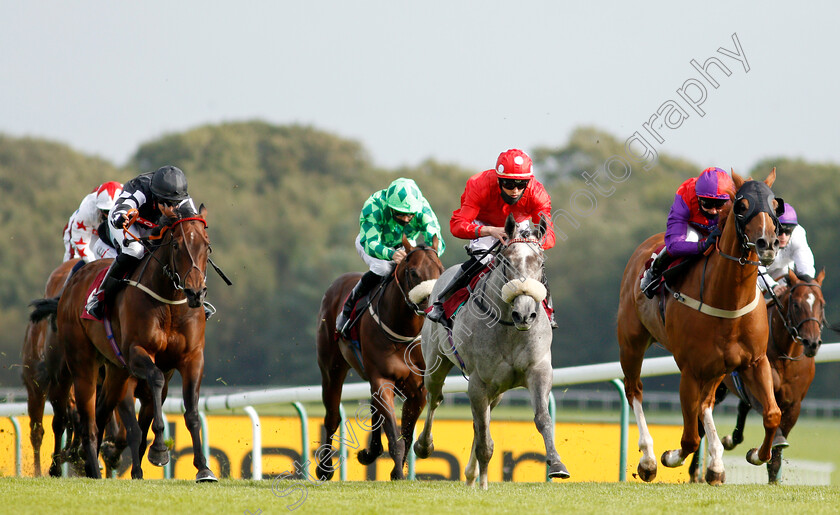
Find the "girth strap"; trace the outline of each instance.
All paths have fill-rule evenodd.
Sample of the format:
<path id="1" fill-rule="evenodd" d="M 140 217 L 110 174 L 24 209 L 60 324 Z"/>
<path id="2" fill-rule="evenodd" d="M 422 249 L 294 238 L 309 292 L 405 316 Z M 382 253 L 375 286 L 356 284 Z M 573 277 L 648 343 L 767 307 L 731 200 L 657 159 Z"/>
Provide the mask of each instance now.
<path id="1" fill-rule="evenodd" d="M 143 291 L 149 295 L 156 300 L 163 303 L 171 305 L 178 305 L 183 304 L 187 302 L 186 298 L 180 300 L 174 301 L 166 299 L 160 296 L 150 289 L 144 285 L 132 280 L 126 280 L 125 282 L 130 285 L 135 287 Z"/>
<path id="2" fill-rule="evenodd" d="M 677 291 L 674 291 L 668 288 L 674 298 L 679 302 L 702 313 L 719 318 L 732 319 L 739 318 L 753 311 L 758 305 L 763 297 L 760 290 L 756 284 L 756 295 L 752 302 L 742 308 L 735 310 L 726 310 L 713 307 L 685 295 Z"/>

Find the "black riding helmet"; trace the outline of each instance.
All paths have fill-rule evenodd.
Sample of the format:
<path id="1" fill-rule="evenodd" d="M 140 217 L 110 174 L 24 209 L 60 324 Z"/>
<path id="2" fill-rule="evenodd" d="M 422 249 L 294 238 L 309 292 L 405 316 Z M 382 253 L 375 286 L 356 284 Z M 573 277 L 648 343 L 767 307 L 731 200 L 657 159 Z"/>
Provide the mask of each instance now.
<path id="1" fill-rule="evenodd" d="M 179 202 L 188 198 L 186 177 L 182 170 L 174 166 L 164 166 L 155 171 L 151 183 L 151 188 L 152 192 L 158 199 L 173 202 Z"/>

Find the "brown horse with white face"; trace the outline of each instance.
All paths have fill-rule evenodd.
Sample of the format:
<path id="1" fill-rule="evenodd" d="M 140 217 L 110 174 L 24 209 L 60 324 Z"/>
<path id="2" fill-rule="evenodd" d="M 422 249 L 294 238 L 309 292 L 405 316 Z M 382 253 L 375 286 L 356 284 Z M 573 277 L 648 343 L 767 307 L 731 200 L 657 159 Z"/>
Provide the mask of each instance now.
<path id="1" fill-rule="evenodd" d="M 163 436 L 162 404 L 169 375 L 177 369 L 183 381 L 184 418 L 192 439 L 197 481 L 216 481 L 201 450 L 200 423 L 197 408 L 199 390 L 204 369 L 205 319 L 202 307 L 206 289 L 206 271 L 210 250 L 205 218 L 206 209 L 202 205 L 199 216 L 164 219 L 157 236 L 146 242 L 149 251 L 128 278 L 128 285 L 117 293 L 107 312 L 113 335 L 112 344 L 103 323 L 81 318 L 90 288 L 98 274 L 110 265 L 110 260 L 98 260 L 84 267 L 71 277 L 55 307 L 59 341 L 64 348 L 68 366 L 72 375 L 81 423 L 86 476 L 100 478 L 97 454 L 105 423 L 126 393 L 131 377 L 147 382 L 152 398 L 154 440 L 148 451 L 149 462 L 162 467 L 169 461 L 169 451 Z M 140 448 L 140 428 L 133 412 L 133 402 L 127 408 L 124 403 L 120 405 L 120 416 L 126 424 L 128 443 L 133 453 Z M 95 395 L 99 364 L 105 362 L 106 375 L 99 398 Z M 132 469 L 132 477 L 143 477 L 138 467 Z"/>
<path id="2" fill-rule="evenodd" d="M 766 355 L 768 331 L 767 313 L 756 285 L 758 265 L 772 263 L 779 246 L 776 234 L 777 220 L 782 202 L 776 199 L 770 189 L 775 179 L 775 168 L 764 182 L 745 180 L 733 173 L 733 180 L 737 190 L 731 205 L 727 204 L 719 214 L 722 232 L 717 246 L 693 263 L 685 274 L 670 286 L 671 294 L 664 297 L 664 322 L 660 313 L 660 298 L 647 299 L 638 285 L 645 263 L 663 243 L 663 233 L 650 237 L 635 250 L 625 270 L 621 284 L 617 331 L 626 396 L 634 412 L 639 431 L 639 447 L 643 455 L 638 466 L 638 473 L 645 482 L 655 479 L 657 463 L 642 406 L 642 385 L 640 374 L 645 352 L 653 342 L 658 342 L 671 352 L 681 372 L 680 395 L 684 426 L 680 449 L 666 451 L 662 456 L 663 466 L 678 467 L 699 447 L 698 417 L 702 421 L 709 443 L 711 458 L 706 477 L 708 484 L 720 484 L 725 478 L 722 456 L 723 448 L 717 435 L 712 416 L 716 389 L 727 373 L 737 370 L 762 403 L 765 434 L 761 447 L 750 451 L 747 456 L 749 462 L 756 465 L 770 461 L 772 439 L 780 421 L 780 412 L 773 394 L 772 372 Z"/>
<path id="3" fill-rule="evenodd" d="M 336 279 L 325 293 L 319 313 L 317 332 L 317 355 L 322 377 L 322 398 L 326 411 L 324 419 L 324 439 L 317 453 L 317 478 L 328 481 L 334 473 L 332 440 L 340 421 L 339 405 L 346 375 L 352 366 L 358 375 L 369 382 L 372 396 L 370 425 L 371 435 L 369 447 L 359 452 L 358 459 L 364 466 L 373 463 L 383 451 L 381 436 L 383 429 L 388 442 L 389 453 L 394 462 L 390 479 L 402 479 L 407 453 L 413 441 L 415 424 L 425 404 L 426 394 L 423 379 L 425 364 L 417 337 L 425 319 L 420 313 L 427 305 L 432 286 L 444 270 L 437 253 L 438 241 L 435 236 L 431 247 L 424 245 L 412 246 L 404 236 L 402 244 L 407 256 L 393 269 L 392 278 L 380 289 L 371 293 L 371 303 L 358 320 L 360 348 L 354 351 L 353 344 L 335 334 L 335 320 L 348 294 L 361 276 L 357 273 L 345 274 Z M 398 428 L 393 400 L 395 395 L 403 399 L 402 424 Z"/>

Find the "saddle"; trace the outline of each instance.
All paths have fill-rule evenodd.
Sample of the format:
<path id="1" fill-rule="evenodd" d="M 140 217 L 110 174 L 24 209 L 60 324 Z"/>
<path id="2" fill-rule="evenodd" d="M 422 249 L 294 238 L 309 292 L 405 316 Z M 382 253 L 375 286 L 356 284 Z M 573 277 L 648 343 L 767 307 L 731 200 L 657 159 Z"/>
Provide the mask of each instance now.
<path id="1" fill-rule="evenodd" d="M 695 261 L 694 256 L 681 256 L 673 259 L 667 266 L 660 276 L 656 279 L 657 283 L 655 287 L 656 295 L 661 296 L 664 294 L 666 286 L 674 284 L 687 268 L 686 265 Z M 656 255 L 657 255 L 665 248 L 664 244 L 655 248 L 651 257 L 647 259 L 641 272 L 638 278 L 640 280 L 646 271 L 651 267 Z"/>
<path id="2" fill-rule="evenodd" d="M 393 279 L 393 275 L 388 275 L 385 279 L 376 286 L 369 292 L 358 299 L 352 309 L 350 314 L 348 327 L 346 331 L 349 340 L 354 346 L 359 347 L 360 337 L 358 325 L 359 320 L 365 311 L 374 299 L 387 285 Z M 343 298 L 346 303 L 351 293 L 350 292 Z"/>

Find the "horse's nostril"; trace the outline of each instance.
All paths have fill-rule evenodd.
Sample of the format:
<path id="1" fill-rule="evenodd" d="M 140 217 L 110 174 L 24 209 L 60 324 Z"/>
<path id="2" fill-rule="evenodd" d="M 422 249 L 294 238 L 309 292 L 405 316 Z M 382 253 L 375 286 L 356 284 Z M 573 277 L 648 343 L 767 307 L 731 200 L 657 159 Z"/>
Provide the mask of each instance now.
<path id="1" fill-rule="evenodd" d="M 756 242 L 756 246 L 758 250 L 763 250 L 767 248 L 768 246 L 767 241 L 763 238 L 759 238 Z"/>

